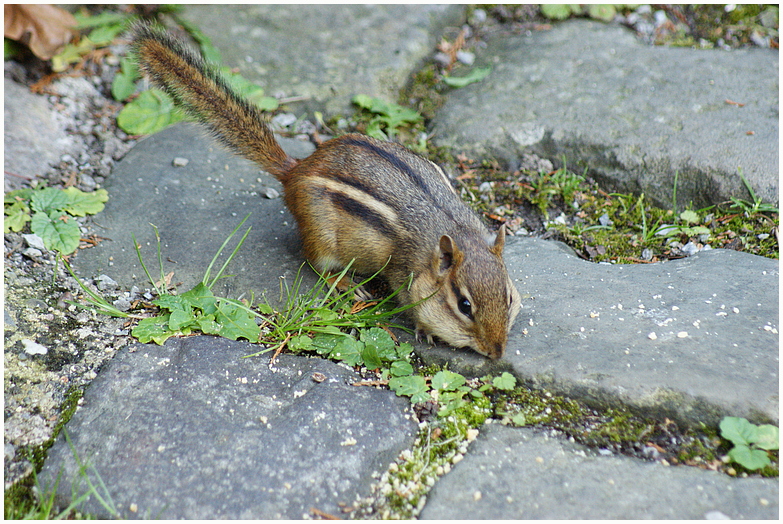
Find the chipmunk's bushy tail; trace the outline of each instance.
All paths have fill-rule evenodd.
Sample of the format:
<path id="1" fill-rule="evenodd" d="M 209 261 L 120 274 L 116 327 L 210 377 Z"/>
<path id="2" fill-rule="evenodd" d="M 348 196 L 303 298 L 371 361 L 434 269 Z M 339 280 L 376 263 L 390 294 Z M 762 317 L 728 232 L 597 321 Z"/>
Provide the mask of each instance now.
<path id="1" fill-rule="evenodd" d="M 179 42 L 164 32 L 146 23 L 138 23 L 132 29 L 133 49 L 141 72 L 149 76 L 153 84 L 160 88 L 172 97 L 179 106 L 192 116 L 208 126 L 213 135 L 232 150 L 256 163 L 278 178 L 284 177 L 297 162 L 285 153 L 275 139 L 260 110 L 235 92 L 214 66 L 206 62 L 200 55 L 187 49 Z"/>

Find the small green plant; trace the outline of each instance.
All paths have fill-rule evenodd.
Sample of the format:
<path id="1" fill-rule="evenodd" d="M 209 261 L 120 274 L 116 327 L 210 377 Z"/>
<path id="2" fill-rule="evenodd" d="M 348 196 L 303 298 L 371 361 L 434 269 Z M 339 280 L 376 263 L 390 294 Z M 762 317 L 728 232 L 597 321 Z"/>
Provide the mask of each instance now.
<path id="1" fill-rule="evenodd" d="M 94 16 L 78 13 L 74 15 L 77 21 L 77 30 L 92 29 L 87 35 L 82 37 L 75 43 L 68 43 L 60 53 L 52 57 L 52 71 L 57 72 L 63 72 L 72 64 L 81 62 L 85 56 L 97 49 L 109 46 L 128 26 L 137 16 L 128 13 L 107 11 Z"/>
<path id="2" fill-rule="evenodd" d="M 360 94 L 353 97 L 352 102 L 361 108 L 374 115 L 369 120 L 365 133 L 370 136 L 384 140 L 395 135 L 398 131 L 398 128 L 410 124 L 414 124 L 422 121 L 423 117 L 417 112 L 394 103 L 387 102 L 380 99 L 371 97 L 367 95 Z"/>
<path id="3" fill-rule="evenodd" d="M 406 327 L 394 323 L 393 318 L 413 305 L 391 307 L 391 300 L 405 288 L 405 284 L 380 301 L 353 302 L 357 291 L 377 275 L 373 275 L 341 292 L 337 290 L 337 283 L 347 277 L 351 264 L 336 275 L 320 275 L 315 285 L 306 292 L 302 292 L 303 276 L 300 269 L 291 285 L 281 279 L 281 293 L 284 297 L 283 306 L 277 311 L 267 300 L 257 306 L 263 319 L 264 331 L 259 340 L 276 345 L 250 356 L 255 356 L 275 349 L 279 351 L 286 346 L 292 351 L 314 351 L 321 355 L 343 361 L 351 365 L 361 365 L 371 369 L 377 369 L 392 363 L 392 375 L 402 375 L 408 366 L 393 363 L 398 358 L 407 360 L 413 348 L 405 343 L 394 350 L 399 354 L 395 358 L 386 340 L 379 332 L 375 331 L 376 335 L 366 335 L 365 330 L 383 326 L 393 327 L 408 331 Z M 349 332 L 359 336 L 348 336 Z M 384 340 L 377 343 L 372 340 Z"/>
<path id="4" fill-rule="evenodd" d="M 734 197 L 731 198 L 732 206 L 730 207 L 740 212 L 744 212 L 747 217 L 752 217 L 760 213 L 774 213 L 779 214 L 779 209 L 773 205 L 764 203 L 756 195 L 751 186 L 745 177 L 741 168 L 738 172 L 743 182 L 751 197 L 752 202 L 748 202 Z"/>
<path id="5" fill-rule="evenodd" d="M 561 197 L 566 206 L 573 200 L 574 196 L 580 185 L 585 179 L 585 177 L 572 173 L 565 166 L 552 172 L 547 173 L 541 172 L 529 182 L 535 192 L 530 199 L 532 203 L 536 205 L 543 215 L 548 218 L 548 209 L 550 205 L 556 197 Z"/>
<path id="6" fill-rule="evenodd" d="M 758 426 L 748 422 L 745 418 L 731 417 L 725 417 L 720 424 L 721 436 L 734 444 L 733 448 L 729 451 L 728 455 L 731 460 L 749 470 L 753 471 L 761 469 L 771 464 L 768 451 L 779 450 L 779 428 L 770 424 Z"/>
<path id="7" fill-rule="evenodd" d="M 143 269 L 159 295 L 152 303 L 162 310 L 159 315 L 142 319 L 130 332 L 143 343 L 154 342 L 161 345 L 172 336 L 187 335 L 195 331 L 217 335 L 234 340 L 244 338 L 252 342 L 256 342 L 261 331 L 255 321 L 256 313 L 243 301 L 214 296 L 211 289 L 219 279 L 224 278 L 223 273 L 245 240 L 251 228 L 248 228 L 215 277 L 210 279 L 211 270 L 230 240 L 248 219 L 247 215 L 226 239 L 216 253 L 207 269 L 201 282 L 192 289 L 180 295 L 168 294 L 165 284 L 158 231 L 154 228 L 157 241 L 157 252 L 161 275 L 160 285 L 156 283 L 148 271 L 141 255 L 140 249 L 134 237 L 134 246 Z"/>
<path id="8" fill-rule="evenodd" d="M 516 386 L 516 378 L 511 374 L 507 372 L 503 372 L 499 377 L 495 377 L 492 381 L 493 386 L 500 390 L 507 391 L 513 390 Z"/>
<path id="9" fill-rule="evenodd" d="M 4 233 L 22 231 L 29 221 L 31 231 L 42 239 L 45 247 L 65 255 L 73 253 L 78 247 L 80 239 L 80 230 L 76 217 L 82 217 L 100 212 L 108 198 L 107 190 L 99 189 L 89 194 L 73 187 L 65 189 L 48 188 L 38 189 L 23 189 L 10 192 L 4 196 Z"/>
<path id="10" fill-rule="evenodd" d="M 694 237 L 702 235 L 709 235 L 713 232 L 708 228 L 704 226 L 697 225 L 700 221 L 699 215 L 696 211 L 690 210 L 685 210 L 677 216 L 681 224 L 661 224 L 652 230 L 652 235 L 670 238 L 679 235 L 683 234 L 689 237 Z M 646 241 L 650 241 L 653 236 L 645 237 Z"/>

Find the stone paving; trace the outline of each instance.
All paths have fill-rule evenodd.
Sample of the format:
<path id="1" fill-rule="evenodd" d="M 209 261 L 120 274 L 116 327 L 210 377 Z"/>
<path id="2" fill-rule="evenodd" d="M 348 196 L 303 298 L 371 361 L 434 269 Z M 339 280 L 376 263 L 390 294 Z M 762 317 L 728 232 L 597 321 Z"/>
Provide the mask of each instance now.
<path id="1" fill-rule="evenodd" d="M 66 430 L 80 457 L 91 458 L 125 517 L 204 518 L 301 518 L 314 508 L 334 514 L 368 492 L 372 477 L 411 443 L 415 428 L 404 404 L 390 392 L 350 387 L 353 372 L 327 362 L 284 355 L 273 373 L 255 359 L 239 359 L 248 346 L 205 336 L 123 350 L 98 376 Z M 503 360 L 491 362 L 467 351 L 417 345 L 424 359 L 450 363 L 450 369 L 469 375 L 508 370 L 530 385 L 601 406 L 626 405 L 639 412 L 688 424 L 715 423 L 725 414 L 778 424 L 778 261 L 718 249 L 681 260 L 640 266 L 596 265 L 578 259 L 563 245 L 530 238 L 509 238 L 505 255 L 513 279 L 523 297 L 523 308 Z M 250 292 L 276 294 L 280 277 L 293 278 L 301 263 L 293 222 L 280 200 L 265 198 L 267 188 L 281 189 L 272 178 L 218 148 L 192 125 L 179 125 L 140 142 L 115 168 L 106 186 L 112 198 L 95 221 L 106 241 L 75 259 L 81 275 L 107 274 L 126 288 L 145 283 L 129 241 L 133 232 L 151 258 L 155 252 L 149 222 L 160 228 L 163 250 L 184 289 L 196 283 L 228 232 L 249 212 L 253 230 L 221 292 L 234 296 Z M 426 518 L 778 518 L 778 479 L 735 479 L 695 468 L 675 467 L 598 453 L 540 431 L 488 425 L 482 429 L 463 460 L 436 483 L 420 516 Z M 540 130 L 571 159 L 581 160 L 574 137 L 585 134 L 579 103 L 556 119 L 530 119 L 526 125 L 505 101 L 534 77 L 553 78 L 563 69 L 554 56 L 573 57 L 575 40 L 589 42 L 593 55 L 603 58 L 635 52 L 639 62 L 660 49 L 645 52 L 618 28 L 586 23 L 567 23 L 532 37 L 494 37 L 480 57 L 501 56 L 487 82 L 452 92 L 435 123 L 437 139 L 459 150 L 482 141 L 466 135 L 478 106 L 493 129 Z M 730 139 L 735 154 L 712 153 L 715 162 L 730 165 L 764 150 L 744 171 L 764 199 L 777 202 L 777 127 L 763 110 L 755 110 L 759 141 Z M 688 154 L 720 150 L 721 136 L 695 129 L 725 127 L 724 107 L 702 112 L 667 107 L 661 117 L 680 114 L 691 145 L 671 148 L 670 166 L 680 166 Z M 777 55 L 759 49 L 742 52 L 742 61 L 761 64 L 743 73 L 749 99 L 764 107 L 777 107 L 777 92 L 770 92 L 770 76 L 777 78 Z M 667 92 L 691 93 L 693 78 L 709 78 L 725 59 L 724 52 L 677 50 L 689 65 L 689 75 L 667 75 Z M 574 76 L 589 75 L 567 88 L 575 100 L 616 89 L 623 63 L 607 67 L 574 68 Z M 198 23 L 219 47 L 243 7 L 191 6 L 185 17 L 215 19 L 215 24 Z M 53 447 L 41 478 L 51 484 L 62 466 L 67 487 L 75 469 L 64 434 Z M 265 60 L 282 62 L 301 45 L 283 28 L 270 24 L 257 33 L 260 41 L 288 42 Z M 452 11 L 410 6 L 406 15 L 430 20 L 433 25 L 418 32 L 422 46 L 431 46 L 444 27 L 436 15 Z M 510 160 L 523 149 L 520 141 L 509 150 L 508 138 L 521 135 L 488 136 L 482 147 Z M 357 6 L 320 44 L 320 49 L 342 49 L 340 24 L 367 18 Z M 367 22 L 376 42 L 393 41 L 396 25 Z M 667 156 L 673 137 L 653 127 L 644 132 L 660 140 L 656 163 Z M 305 68 L 274 75 L 277 85 L 299 86 L 298 75 L 312 74 Z M 616 137 L 596 133 L 591 139 L 609 151 L 618 148 Z M 725 171 L 710 198 L 735 191 Z M 296 156 L 308 155 L 307 144 L 290 140 L 283 145 Z M 664 187 L 668 183 L 633 180 L 628 187 Z M 409 47 L 405 68 L 414 69 L 420 57 Z M 316 369 L 330 379 L 322 384 L 311 379 Z M 520 75 L 520 68 L 537 60 L 533 73 Z M 189 159 L 187 167 L 174 167 L 175 156 Z M 699 192 L 703 186 L 685 184 L 685 191 Z M 227 63 L 241 63 L 226 51 Z"/>

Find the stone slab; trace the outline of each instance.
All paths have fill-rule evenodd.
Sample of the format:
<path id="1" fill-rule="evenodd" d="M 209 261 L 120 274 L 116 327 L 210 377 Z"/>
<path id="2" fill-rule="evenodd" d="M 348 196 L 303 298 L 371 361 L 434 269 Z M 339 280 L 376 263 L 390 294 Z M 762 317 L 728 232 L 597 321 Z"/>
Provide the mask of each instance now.
<path id="1" fill-rule="evenodd" d="M 201 519 L 301 519 L 311 515 L 311 508 L 341 516 L 341 506 L 368 495 L 373 472 L 383 472 L 399 453 L 411 445 L 418 426 L 406 413 L 409 402 L 390 391 L 350 385 L 360 377 L 350 369 L 321 359 L 281 355 L 272 370 L 268 367 L 269 357 L 241 358 L 260 349 L 248 343 L 201 336 L 169 340 L 164 346 L 135 345 L 118 353 L 86 391 L 82 405 L 65 427 L 73 447 L 72 451 L 62 433 L 52 448 L 38 481 L 51 487 L 59 471 L 64 471 L 58 491 L 60 503 L 72 500 L 72 486 L 78 485 L 76 457 L 95 468 L 122 518 Z M 94 498 L 81 507 L 101 519 L 110 516 Z M 321 383 L 313 379 L 315 372 L 325 376 Z"/>
<path id="2" fill-rule="evenodd" d="M 422 353 L 427 361 L 450 362 L 450 369 L 478 376 L 507 369 L 529 384 L 604 407 L 622 403 L 650 416 L 668 417 L 688 425 L 704 423 L 716 426 L 724 415 L 742 416 L 758 422 L 779 420 L 779 262 L 761 257 L 728 250 L 704 251 L 685 259 L 652 264 L 621 265 L 597 264 L 582 260 L 563 244 L 535 239 L 510 239 L 504 252 L 509 272 L 523 298 L 523 308 L 510 335 L 506 356 L 502 362 L 491 362 L 468 351 L 437 347 Z"/>
<path id="3" fill-rule="evenodd" d="M 251 214 L 242 230 L 253 228 L 228 269 L 233 278 L 222 279 L 213 289 L 216 293 L 235 298 L 253 293 L 258 296 L 269 290 L 271 301 L 279 298 L 280 276 L 291 283 L 304 261 L 299 253 L 300 245 L 294 220 L 285 208 L 282 198 L 269 199 L 263 196 L 269 188 L 282 193 L 282 185 L 252 163 L 229 153 L 212 141 L 200 126 L 181 123 L 140 141 L 118 164 L 105 185 L 111 196 L 103 212 L 94 219 L 96 235 L 107 238 L 94 248 L 80 252 L 73 263 L 81 274 L 91 278 L 105 273 L 126 288 L 136 285 L 142 289 L 151 287 L 133 247 L 132 234 L 139 242 L 144 261 L 154 278 L 159 278 L 154 225 L 159 229 L 165 274 L 173 270 L 183 292 L 201 281 L 207 268 L 223 242 L 246 215 Z M 289 139 L 280 139 L 289 154 L 298 157 L 308 156 L 313 149 L 310 143 Z M 233 240 L 212 272 L 213 277 L 241 237 L 241 232 Z M 177 156 L 189 160 L 185 167 L 174 167 L 173 162 Z M 313 283 L 312 272 L 305 272 Z"/>
<path id="4" fill-rule="evenodd" d="M 221 52 L 225 64 L 239 69 L 243 76 L 263 87 L 266 94 L 305 97 L 303 101 L 290 104 L 295 111 L 321 111 L 329 115 L 354 113 L 351 98 L 357 94 L 365 94 L 396 103 L 399 91 L 426 58 L 430 56 L 445 27 L 464 23 L 464 7 L 457 5 L 292 5 L 208 5 L 187 5 L 181 15 L 199 26 Z"/>
<path id="5" fill-rule="evenodd" d="M 471 376 L 510 371 L 528 384 L 603 406 L 623 403 L 652 416 L 673 418 L 685 424 L 706 423 L 716 425 L 723 415 L 743 416 L 758 422 L 779 420 L 779 359 L 778 318 L 779 262 L 756 256 L 725 250 L 704 251 L 687 259 L 644 265 L 599 265 L 579 259 L 562 243 L 514 237 L 508 239 L 505 256 L 512 278 L 525 298 L 504 359 L 492 362 L 468 350 L 417 345 L 424 360 L 449 364 L 451 369 Z M 84 277 L 106 274 L 124 286 L 148 285 L 131 245 L 131 232 L 142 243 L 147 264 L 155 268 L 154 236 L 149 221 L 159 226 L 166 271 L 173 270 L 184 291 L 199 282 L 212 257 L 229 232 L 249 210 L 253 231 L 227 272 L 237 276 L 221 281 L 215 291 L 234 297 L 267 292 L 270 299 L 277 299 L 281 275 L 290 283 L 303 262 L 294 223 L 280 199 L 269 200 L 261 196 L 266 187 L 279 187 L 276 181 L 211 143 L 195 126 L 176 126 L 139 143 L 118 165 L 107 185 L 111 197 L 104 211 L 96 217 L 100 235 L 113 239 L 81 252 L 74 261 Z M 170 161 L 176 155 L 190 158 L 187 168 L 174 168 Z M 306 267 L 307 285 L 313 282 L 313 273 Z"/>
<path id="6" fill-rule="evenodd" d="M 779 479 L 733 478 L 714 472 L 691 467 L 670 467 L 620 456 L 602 456 L 590 449 L 540 431 L 489 424 L 483 427 L 479 436 L 471 445 L 464 459 L 435 485 L 419 518 L 444 520 L 459 519 L 779 519 Z"/>
<path id="7" fill-rule="evenodd" d="M 8 78 L 4 78 L 4 170 L 5 192 L 21 188 L 23 181 L 35 179 L 47 173 L 53 165 L 60 161 L 60 155 L 64 153 L 71 144 L 72 140 L 65 131 L 64 126 L 58 123 L 55 117 L 50 111 L 44 96 L 31 93 L 28 88 L 20 85 Z"/>
<path id="8" fill-rule="evenodd" d="M 651 47 L 638 40 L 628 28 L 596 22 L 577 20 L 554 24 L 551 30 L 518 34 L 498 33 L 487 37 L 487 47 L 477 54 L 477 67 L 491 65 L 492 73 L 482 81 L 449 93 L 433 124 L 434 139 L 437 144 L 472 154 L 499 156 L 515 167 L 525 151 L 558 161 L 564 156 L 568 165 L 580 172 L 584 168 L 607 189 L 640 192 L 660 204 L 671 207 L 675 173 L 679 173 L 677 189 L 678 208 L 682 208 L 691 200 L 697 208 L 727 200 L 732 196 L 751 201 L 737 170 L 741 169 L 759 198 L 766 202 L 779 203 L 779 74 L 777 49 L 700 50 L 672 47 Z"/>

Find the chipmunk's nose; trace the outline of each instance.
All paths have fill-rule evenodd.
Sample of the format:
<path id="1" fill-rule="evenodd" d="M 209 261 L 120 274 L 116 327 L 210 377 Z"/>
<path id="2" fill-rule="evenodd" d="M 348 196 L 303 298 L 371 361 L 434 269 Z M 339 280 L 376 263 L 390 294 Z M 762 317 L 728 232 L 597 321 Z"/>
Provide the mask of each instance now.
<path id="1" fill-rule="evenodd" d="M 503 356 L 505 349 L 505 342 L 498 342 L 496 343 L 487 345 L 488 352 L 486 356 L 493 360 L 497 360 Z"/>

